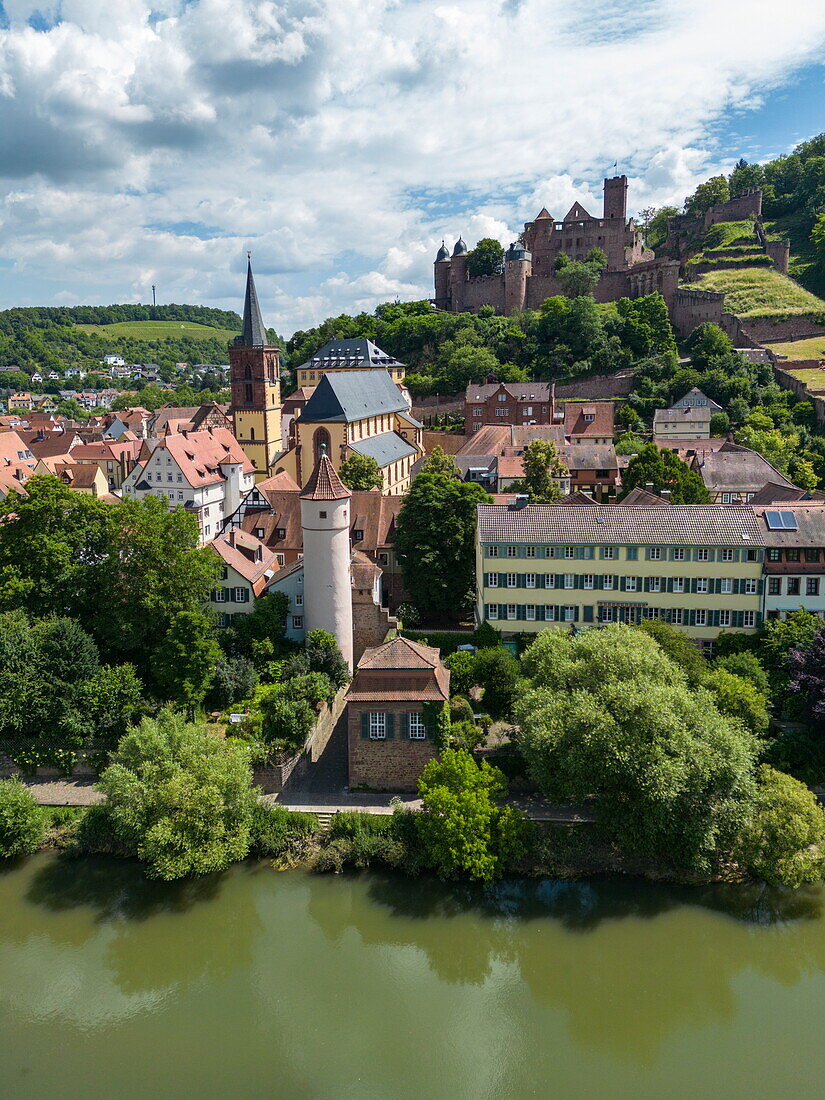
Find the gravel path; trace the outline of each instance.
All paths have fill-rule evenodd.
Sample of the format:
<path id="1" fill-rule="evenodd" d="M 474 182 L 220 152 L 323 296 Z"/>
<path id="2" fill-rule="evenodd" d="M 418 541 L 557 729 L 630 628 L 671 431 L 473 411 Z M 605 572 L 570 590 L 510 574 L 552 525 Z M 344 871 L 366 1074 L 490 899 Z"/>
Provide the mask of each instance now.
<path id="1" fill-rule="evenodd" d="M 42 781 L 26 781 L 26 785 L 40 804 L 47 806 L 86 806 L 102 803 L 106 797 L 94 787 L 94 780 L 64 780 Z"/>

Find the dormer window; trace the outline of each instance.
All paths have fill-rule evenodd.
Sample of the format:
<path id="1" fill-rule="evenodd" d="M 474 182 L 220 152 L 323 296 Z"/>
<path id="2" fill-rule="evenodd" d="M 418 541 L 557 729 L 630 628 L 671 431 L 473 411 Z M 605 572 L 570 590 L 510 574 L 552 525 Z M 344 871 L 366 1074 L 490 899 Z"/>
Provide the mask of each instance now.
<path id="1" fill-rule="evenodd" d="M 263 528 L 254 528 L 254 534 L 258 539 L 263 539 L 265 532 Z"/>
<path id="2" fill-rule="evenodd" d="M 364 533 L 362 529 L 355 529 L 353 532 L 353 541 L 358 542 L 362 541 L 364 537 Z"/>
<path id="3" fill-rule="evenodd" d="M 592 413 L 584 413 L 584 422 L 593 422 L 595 419 L 595 415 Z"/>
<path id="4" fill-rule="evenodd" d="M 506 394 L 504 393 L 499 393 L 498 396 L 498 401 L 502 402 L 507 400 L 506 399 Z"/>
<path id="5" fill-rule="evenodd" d="M 276 529 L 276 536 L 279 540 L 285 538 L 285 529 L 280 527 Z"/>

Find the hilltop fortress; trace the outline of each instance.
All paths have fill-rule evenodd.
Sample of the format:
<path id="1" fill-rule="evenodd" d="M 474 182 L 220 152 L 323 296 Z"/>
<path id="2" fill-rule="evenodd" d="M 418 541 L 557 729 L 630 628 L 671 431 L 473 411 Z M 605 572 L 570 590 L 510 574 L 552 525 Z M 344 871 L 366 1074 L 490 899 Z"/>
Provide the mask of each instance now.
<path id="1" fill-rule="evenodd" d="M 461 237 L 456 243 L 451 256 L 443 244 L 434 263 L 435 306 L 453 312 L 475 312 L 483 305 L 491 305 L 504 314 L 537 307 L 547 298 L 562 292 L 554 273 L 554 263 L 562 252 L 572 260 L 583 260 L 592 248 L 601 248 L 607 257 L 607 265 L 594 291 L 595 300 L 603 302 L 660 292 L 672 310 L 679 281 L 679 261 L 674 259 L 660 259 L 647 247 L 635 222 L 627 217 L 628 178 L 623 175 L 604 180 L 603 215 L 595 218 L 577 201 L 561 221 L 554 220 L 546 209 L 542 209 L 534 220 L 526 223 L 521 239 L 507 250 L 501 275 L 469 277 L 467 266 L 468 247 Z"/>

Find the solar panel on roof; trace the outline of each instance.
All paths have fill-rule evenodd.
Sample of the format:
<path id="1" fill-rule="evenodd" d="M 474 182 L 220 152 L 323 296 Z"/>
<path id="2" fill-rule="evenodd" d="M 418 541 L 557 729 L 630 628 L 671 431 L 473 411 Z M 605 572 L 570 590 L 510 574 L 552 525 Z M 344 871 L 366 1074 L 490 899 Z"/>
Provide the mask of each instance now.
<path id="1" fill-rule="evenodd" d="M 791 511 L 786 511 L 784 510 L 779 513 L 782 519 L 784 529 L 789 530 L 797 530 L 798 528 L 797 520 L 795 514 Z"/>
<path id="2" fill-rule="evenodd" d="M 767 510 L 765 514 L 766 521 L 769 529 L 774 530 L 782 529 L 783 525 L 781 516 L 779 512 Z"/>

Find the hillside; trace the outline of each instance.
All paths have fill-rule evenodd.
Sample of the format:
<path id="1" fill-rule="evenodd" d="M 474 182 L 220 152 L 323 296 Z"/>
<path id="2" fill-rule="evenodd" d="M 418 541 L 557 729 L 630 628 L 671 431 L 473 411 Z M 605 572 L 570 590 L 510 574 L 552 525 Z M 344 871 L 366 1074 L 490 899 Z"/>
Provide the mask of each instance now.
<path id="1" fill-rule="evenodd" d="M 233 330 L 213 327 L 193 322 L 165 320 L 161 321 L 147 321 L 119 322 L 105 325 L 81 324 L 74 326 L 86 333 L 104 338 L 140 340 L 146 342 L 180 338 L 200 340 L 211 339 L 219 339 L 229 343 L 238 333 L 239 329 Z"/>
<path id="2" fill-rule="evenodd" d="M 725 293 L 725 308 L 743 318 L 781 318 L 810 313 L 825 313 L 825 302 L 791 279 L 770 267 L 745 266 L 706 272 L 690 283 L 691 288 Z"/>
<path id="3" fill-rule="evenodd" d="M 16 308 L 0 312 L 0 365 L 16 368 L 27 373 L 37 370 L 53 370 L 62 375 L 67 367 L 80 367 L 84 372 L 96 368 L 105 354 L 119 354 L 128 362 L 149 363 L 172 368 L 176 362 L 226 364 L 228 360 L 227 344 L 240 329 L 241 321 L 237 313 L 186 304 L 153 307 L 133 305 Z"/>

